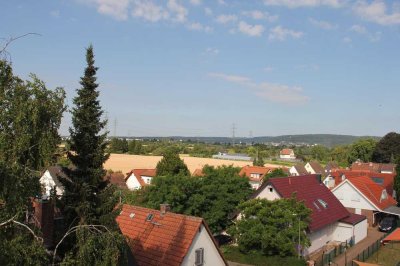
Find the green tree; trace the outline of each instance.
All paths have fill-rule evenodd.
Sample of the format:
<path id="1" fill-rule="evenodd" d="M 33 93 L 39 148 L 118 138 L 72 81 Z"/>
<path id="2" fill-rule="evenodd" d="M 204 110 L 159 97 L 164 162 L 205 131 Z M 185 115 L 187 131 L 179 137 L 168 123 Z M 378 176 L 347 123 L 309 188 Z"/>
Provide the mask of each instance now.
<path id="1" fill-rule="evenodd" d="M 124 153 L 128 152 L 128 143 L 126 139 L 124 138 L 125 139 L 114 138 L 116 137 L 112 138 L 110 142 L 108 151 L 111 153 Z"/>
<path id="2" fill-rule="evenodd" d="M 391 133 L 386 134 L 377 144 L 374 151 L 372 156 L 372 160 L 375 162 L 382 163 L 394 163 L 395 159 L 400 157 L 400 134 L 393 132 L 389 132 Z"/>
<path id="3" fill-rule="evenodd" d="M 200 177 L 190 177 L 183 175 L 159 176 L 155 177 L 152 182 L 152 186 L 145 187 L 144 191 L 132 192 L 135 193 L 140 193 L 139 202 L 144 205 L 151 208 L 158 208 L 161 203 L 169 203 L 173 212 L 203 217 L 207 222 L 212 232 L 217 233 L 221 232 L 229 226 L 231 222 L 231 214 L 235 211 L 238 204 L 246 199 L 252 192 L 252 191 L 247 179 L 238 175 L 240 169 L 231 166 L 217 168 L 206 166 L 203 170 L 204 176 Z M 138 203 L 137 198 L 134 197 L 134 203 Z"/>
<path id="4" fill-rule="evenodd" d="M 142 154 L 142 145 L 139 141 L 133 140 L 132 140 L 128 142 L 128 153 L 131 154 L 138 154 L 136 155 Z"/>
<path id="5" fill-rule="evenodd" d="M 338 162 L 338 163 L 343 166 L 347 166 L 348 162 L 348 159 L 350 152 L 351 145 L 340 145 L 333 148 L 332 149 L 330 153 L 331 162 L 332 161 Z"/>
<path id="6" fill-rule="evenodd" d="M 257 151 L 253 161 L 253 166 L 264 166 L 264 161 L 262 156 L 257 147 Z"/>
<path id="7" fill-rule="evenodd" d="M 175 150 L 171 149 L 165 151 L 163 157 L 158 163 L 156 167 L 156 174 L 157 176 L 178 175 L 183 175 L 188 176 L 191 174 L 190 173 L 186 165 L 183 160 L 179 157 L 179 155 Z"/>
<path id="8" fill-rule="evenodd" d="M 98 68 L 94 66 L 93 46 L 89 46 L 86 51 L 86 58 L 87 66 L 80 82 L 81 88 L 77 90 L 77 95 L 74 99 L 74 107 L 72 111 L 72 127 L 69 132 L 71 136 L 69 143 L 71 150 L 67 156 L 76 168 L 69 173 L 70 181 L 64 180 L 65 192 L 63 199 L 67 222 L 70 227 L 78 225 L 80 229 L 76 233 L 76 240 L 72 238 L 67 244 L 69 250 L 64 258 L 64 262 L 82 265 L 95 264 L 117 264 L 122 257 L 123 247 L 115 220 L 117 213 L 115 207 L 118 199 L 113 187 L 103 180 L 105 173 L 103 166 L 109 155 L 105 153 L 106 145 L 106 133 L 101 133 L 107 122 L 101 118 L 103 113 L 98 98 L 100 94 L 97 90 L 96 75 Z M 92 233 L 83 226 L 92 224 L 105 226 L 109 229 L 101 235 Z"/>
<path id="9" fill-rule="evenodd" d="M 348 163 L 351 164 L 357 160 L 360 160 L 364 162 L 370 162 L 372 159 L 372 155 L 375 149 L 376 144 L 377 144 L 376 140 L 375 140 L 371 138 L 363 138 L 365 139 L 360 139 L 351 145 L 348 159 Z"/>
<path id="10" fill-rule="evenodd" d="M 0 251 L 0 265 L 39 265 L 48 262 L 48 257 L 42 243 L 24 226 L 26 213 L 31 211 L 31 198 L 41 193 L 39 181 L 39 172 L 55 161 L 55 154 L 60 138 L 58 130 L 63 112 L 65 108 L 64 103 L 65 94 L 63 89 L 48 90 L 43 82 L 34 75 L 30 75 L 30 80 L 25 81 L 13 74 L 11 63 L 0 59 Z M 34 228 L 36 235 L 40 237 L 40 232 Z"/>
<path id="11" fill-rule="evenodd" d="M 267 182 L 270 178 L 279 177 L 287 177 L 288 175 L 287 171 L 286 173 L 282 168 L 277 168 L 275 169 L 269 173 L 264 176 L 263 181 L 263 182 Z"/>
<path id="12" fill-rule="evenodd" d="M 398 203 L 398 206 L 400 206 L 400 157 L 398 157 L 398 159 L 396 161 L 396 175 L 394 179 L 393 189 L 395 192 L 395 198 Z"/>
<path id="13" fill-rule="evenodd" d="M 243 203 L 239 206 L 241 218 L 237 220 L 235 224 L 229 228 L 228 232 L 236 239 L 240 252 L 247 253 L 253 250 L 260 251 L 266 255 L 272 255 L 289 256 L 297 254 L 296 248 L 300 238 L 300 244 L 303 248 L 309 246 L 310 242 L 306 234 L 306 230 L 310 221 L 311 210 L 306 207 L 303 202 L 298 202 L 294 197 L 289 199 L 281 199 L 273 201 L 269 201 L 265 199 L 254 199 Z"/>

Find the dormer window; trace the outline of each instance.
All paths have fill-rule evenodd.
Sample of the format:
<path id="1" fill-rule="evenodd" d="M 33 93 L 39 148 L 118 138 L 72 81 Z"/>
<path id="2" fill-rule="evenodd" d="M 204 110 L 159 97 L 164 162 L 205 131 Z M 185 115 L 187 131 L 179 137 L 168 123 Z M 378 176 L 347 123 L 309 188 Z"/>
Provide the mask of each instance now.
<path id="1" fill-rule="evenodd" d="M 381 200 L 386 200 L 388 197 L 386 190 L 384 189 L 382 192 L 381 196 Z"/>

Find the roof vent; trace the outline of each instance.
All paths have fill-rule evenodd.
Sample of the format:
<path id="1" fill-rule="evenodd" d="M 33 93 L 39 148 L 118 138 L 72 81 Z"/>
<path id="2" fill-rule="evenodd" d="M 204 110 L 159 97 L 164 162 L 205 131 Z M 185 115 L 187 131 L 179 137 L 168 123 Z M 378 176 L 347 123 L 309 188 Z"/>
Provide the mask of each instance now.
<path id="1" fill-rule="evenodd" d="M 130 213 L 129 217 L 132 219 L 135 217 L 135 213 Z"/>
<path id="2" fill-rule="evenodd" d="M 323 207 L 326 209 L 327 209 L 328 205 L 324 200 L 320 199 L 318 199 L 318 201 L 322 206 Z"/>

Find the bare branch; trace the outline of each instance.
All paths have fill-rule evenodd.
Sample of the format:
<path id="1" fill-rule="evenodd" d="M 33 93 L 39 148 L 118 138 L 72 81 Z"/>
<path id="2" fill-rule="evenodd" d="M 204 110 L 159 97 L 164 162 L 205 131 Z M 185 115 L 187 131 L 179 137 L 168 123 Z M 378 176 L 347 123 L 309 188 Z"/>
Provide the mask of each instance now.
<path id="1" fill-rule="evenodd" d="M 40 237 L 36 235 L 32 229 L 26 225 L 20 222 L 15 220 L 15 217 L 18 215 L 16 215 L 10 219 L 6 221 L 1 223 L 0 226 L 1 227 L 11 223 L 13 223 L 17 225 L 21 226 L 25 228 L 34 236 L 36 240 L 42 243 L 43 243 L 43 238 Z"/>
<path id="2" fill-rule="evenodd" d="M 38 33 L 28 33 L 15 37 L 11 37 L 7 40 L 6 38 L 2 38 L 0 39 L 6 40 L 5 43 L 1 49 L 0 47 L 0 55 L 5 54 L 4 59 L 6 59 L 8 54 L 9 57 L 11 57 L 7 50 L 6 50 L 9 45 L 13 42 L 21 38 L 25 37 L 29 35 L 33 35 L 40 36 L 42 35 Z"/>
<path id="3" fill-rule="evenodd" d="M 69 229 L 59 242 L 57 244 L 54 250 L 53 257 L 52 265 L 54 266 L 55 265 L 55 261 L 57 250 L 59 246 L 64 240 L 67 236 L 73 233 L 82 228 L 84 229 L 88 229 L 89 231 L 94 232 L 91 230 L 96 230 L 99 234 L 104 232 L 98 229 L 100 228 L 104 229 L 108 232 L 110 232 L 110 231 L 106 226 L 102 225 L 78 225 Z"/>

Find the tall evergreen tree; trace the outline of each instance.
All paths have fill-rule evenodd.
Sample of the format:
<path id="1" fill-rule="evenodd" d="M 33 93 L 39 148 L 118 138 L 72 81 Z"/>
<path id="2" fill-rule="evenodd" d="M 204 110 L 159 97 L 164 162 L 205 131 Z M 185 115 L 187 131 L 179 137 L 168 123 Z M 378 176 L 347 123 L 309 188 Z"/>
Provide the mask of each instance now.
<path id="1" fill-rule="evenodd" d="M 106 140 L 107 132 L 102 133 L 107 121 L 102 119 L 103 112 L 100 105 L 98 87 L 96 75 L 98 68 L 94 66 L 93 46 L 89 46 L 86 51 L 87 66 L 80 82 L 81 88 L 77 90 L 77 95 L 74 99 L 74 107 L 72 111 L 72 128 L 70 128 L 70 151 L 68 156 L 75 168 L 69 172 L 70 180 L 64 180 L 65 192 L 63 200 L 64 210 L 69 227 L 80 226 L 76 233 L 74 240 L 72 236 L 66 244 L 64 263 L 78 265 L 115 265 L 121 262 L 124 246 L 124 239 L 119 233 L 115 220 L 117 213 L 115 208 L 118 199 L 113 186 L 109 185 L 103 178 L 105 174 L 103 164 L 109 157 L 105 150 L 107 145 Z M 87 229 L 87 225 L 104 226 L 108 229 L 101 234 Z"/>
<path id="2" fill-rule="evenodd" d="M 98 68 L 94 66 L 94 60 L 93 47 L 90 45 L 86 52 L 87 67 L 85 68 L 84 75 L 81 79 L 80 83 L 82 87 L 77 90 L 77 95 L 73 101 L 75 106 L 72 110 L 72 128 L 70 128 L 70 138 L 69 143 L 71 151 L 69 152 L 68 157 L 76 168 L 70 175 L 72 181 L 75 185 L 75 188 L 69 192 L 76 196 L 74 202 L 80 204 L 74 208 L 81 224 L 97 222 L 98 215 L 97 211 L 100 206 L 98 194 L 106 187 L 103 177 L 105 174 L 103 167 L 103 163 L 108 159 L 109 155 L 105 153 L 107 133 L 101 133 L 108 121 L 102 120 L 102 112 L 99 100 L 99 91 L 97 90 L 96 75 Z"/>

